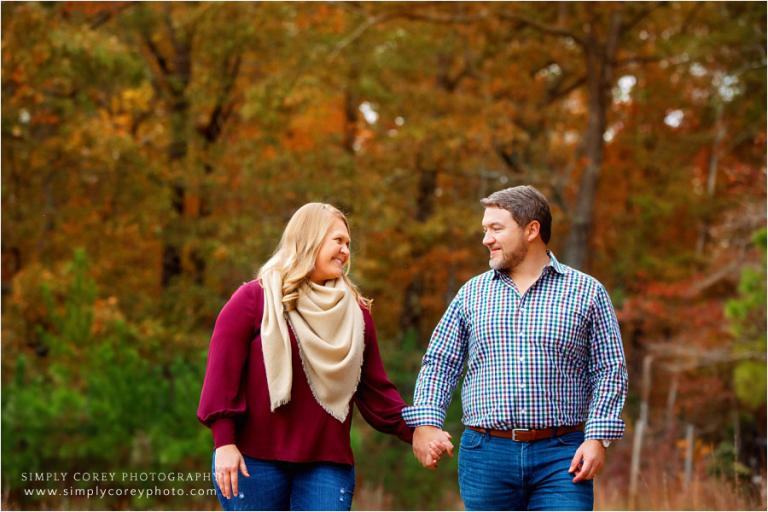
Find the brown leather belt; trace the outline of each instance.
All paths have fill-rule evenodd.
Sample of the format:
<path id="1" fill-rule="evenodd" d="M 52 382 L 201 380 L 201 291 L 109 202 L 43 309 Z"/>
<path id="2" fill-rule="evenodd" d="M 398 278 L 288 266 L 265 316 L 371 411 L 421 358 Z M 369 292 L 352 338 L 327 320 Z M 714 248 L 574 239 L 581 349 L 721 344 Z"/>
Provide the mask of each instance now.
<path id="1" fill-rule="evenodd" d="M 495 437 L 505 438 L 520 442 L 529 442 L 541 440 L 559 436 L 579 431 L 583 431 L 584 424 L 579 425 L 554 427 L 542 429 L 522 429 L 502 430 L 488 429 L 480 427 L 469 426 L 468 428 L 475 431 Z"/>

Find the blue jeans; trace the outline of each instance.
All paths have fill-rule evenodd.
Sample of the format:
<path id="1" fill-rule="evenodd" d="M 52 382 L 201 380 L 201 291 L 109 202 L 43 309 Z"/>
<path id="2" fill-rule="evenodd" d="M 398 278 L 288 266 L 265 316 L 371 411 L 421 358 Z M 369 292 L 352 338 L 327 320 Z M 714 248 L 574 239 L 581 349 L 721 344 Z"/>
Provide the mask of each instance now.
<path id="1" fill-rule="evenodd" d="M 238 496 L 228 499 L 223 496 L 215 477 L 215 452 L 212 465 L 213 480 L 218 499 L 224 510 L 230 511 L 249 510 L 327 510 L 350 511 L 355 483 L 354 467 L 350 465 L 320 462 L 310 463 L 301 463 L 261 460 L 243 456 L 250 475 L 248 479 L 241 472 L 238 476 Z"/>
<path id="2" fill-rule="evenodd" d="M 462 435 L 459 453 L 459 488 L 466 510 L 593 510 L 593 484 L 592 480 L 572 483 L 573 475 L 568 472 L 574 454 L 584 439 L 584 432 L 576 432 L 534 442 L 519 442 L 466 429 Z"/>

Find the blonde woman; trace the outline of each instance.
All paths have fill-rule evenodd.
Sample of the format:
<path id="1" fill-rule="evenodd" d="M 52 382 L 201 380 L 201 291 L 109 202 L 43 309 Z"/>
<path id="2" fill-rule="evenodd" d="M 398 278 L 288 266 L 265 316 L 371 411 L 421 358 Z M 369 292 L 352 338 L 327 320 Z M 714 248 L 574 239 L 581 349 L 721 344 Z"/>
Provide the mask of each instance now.
<path id="1" fill-rule="evenodd" d="M 401 411 L 406 405 L 384 371 L 368 301 L 347 276 L 350 263 L 350 235 L 346 217 L 330 204 L 310 203 L 298 209 L 288 223 L 275 254 L 261 268 L 256 279 L 241 286 L 221 310 L 214 328 L 197 418 L 212 429 L 215 447 L 213 465 L 217 494 L 224 510 L 350 510 L 355 481 L 352 450 L 350 444 L 351 408 L 353 401 L 371 426 L 411 444 L 413 432 L 402 420 Z"/>

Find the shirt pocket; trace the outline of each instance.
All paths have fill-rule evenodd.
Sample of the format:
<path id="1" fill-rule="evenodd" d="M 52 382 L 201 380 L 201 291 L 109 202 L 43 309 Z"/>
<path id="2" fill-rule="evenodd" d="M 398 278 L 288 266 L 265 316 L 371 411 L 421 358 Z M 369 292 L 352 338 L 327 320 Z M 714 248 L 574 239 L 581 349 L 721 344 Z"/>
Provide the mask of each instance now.
<path id="1" fill-rule="evenodd" d="M 515 337 L 516 329 L 514 323 L 514 318 L 509 311 L 501 311 L 496 308 L 470 312 L 468 320 L 468 331 L 470 335 L 468 348 L 470 358 L 476 360 L 485 360 L 494 352 L 509 350 L 509 345 Z"/>
<path id="2" fill-rule="evenodd" d="M 542 313 L 542 320 L 540 330 L 535 335 L 542 347 L 550 356 L 567 363 L 567 367 L 578 369 L 586 367 L 589 353 L 589 325 L 587 315 L 575 309 L 556 305 Z"/>

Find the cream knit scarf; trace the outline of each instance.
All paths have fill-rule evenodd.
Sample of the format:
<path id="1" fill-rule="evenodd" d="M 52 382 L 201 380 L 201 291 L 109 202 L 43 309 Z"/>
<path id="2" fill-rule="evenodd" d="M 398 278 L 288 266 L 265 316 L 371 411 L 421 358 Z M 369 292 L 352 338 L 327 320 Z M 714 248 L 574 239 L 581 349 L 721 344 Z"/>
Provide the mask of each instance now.
<path id="1" fill-rule="evenodd" d="M 362 312 L 352 291 L 342 279 L 327 281 L 324 286 L 309 282 L 300 288 L 296 309 L 286 314 L 282 302 L 282 280 L 278 271 L 272 270 L 262 277 L 265 301 L 261 330 L 262 345 L 270 402 L 272 412 L 291 400 L 292 373 L 291 352 L 289 328 L 293 330 L 299 347 L 301 361 L 311 390 L 318 403 L 332 416 L 340 422 L 345 420 L 349 412 L 349 403 L 357 388 L 361 375 L 364 344 L 364 322 Z"/>

